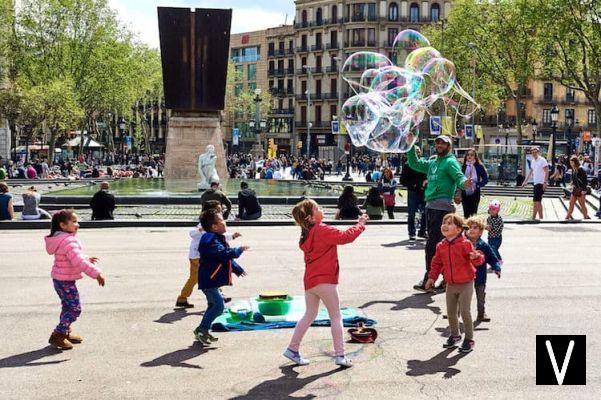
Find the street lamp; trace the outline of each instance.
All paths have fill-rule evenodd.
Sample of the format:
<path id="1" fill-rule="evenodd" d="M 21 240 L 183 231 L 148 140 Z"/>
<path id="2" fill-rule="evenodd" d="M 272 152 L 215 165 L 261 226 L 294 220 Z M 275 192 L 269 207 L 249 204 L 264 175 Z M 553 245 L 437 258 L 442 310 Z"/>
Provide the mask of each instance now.
<path id="1" fill-rule="evenodd" d="M 347 157 L 346 164 L 346 171 L 345 175 L 341 180 L 347 182 L 353 181 L 352 177 L 350 173 L 350 166 L 352 155 L 352 142 L 347 134 L 346 136 L 345 151 Z M 338 116 L 341 116 L 342 108 L 341 104 L 342 100 L 342 88 L 341 69 L 339 66 L 338 71 L 338 77 L 337 81 L 338 85 L 338 102 L 337 106 L 338 110 Z M 338 56 L 333 58 L 336 62 L 342 64 L 343 58 Z M 340 124 L 342 122 L 342 118 L 338 118 Z"/>
<path id="2" fill-rule="evenodd" d="M 550 112 L 551 116 L 552 126 L 552 139 L 551 146 L 552 144 L 551 161 L 551 168 L 554 174 L 555 168 L 555 163 L 556 141 L 557 123 L 559 111 L 556 105 L 553 105 L 553 107 Z"/>
<path id="3" fill-rule="evenodd" d="M 306 68 L 308 76 L 307 83 L 307 89 L 306 93 L 307 99 L 307 124 L 306 151 L 307 159 L 310 159 L 310 147 L 311 143 L 310 130 L 312 125 L 310 121 L 311 99 L 311 87 L 312 67 L 303 64 L 302 68 Z"/>
<path id="4" fill-rule="evenodd" d="M 568 160 L 569 160 L 572 150 L 572 128 L 574 120 L 572 113 L 571 112 L 567 114 L 566 113 L 565 121 L 567 132 L 566 131 L 567 137 L 567 149 L 566 153 Z"/>

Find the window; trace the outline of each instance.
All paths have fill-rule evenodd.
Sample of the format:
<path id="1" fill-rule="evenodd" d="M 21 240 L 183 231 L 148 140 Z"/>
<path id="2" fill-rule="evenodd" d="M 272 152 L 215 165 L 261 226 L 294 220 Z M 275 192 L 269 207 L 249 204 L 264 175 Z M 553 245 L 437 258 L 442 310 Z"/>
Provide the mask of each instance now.
<path id="1" fill-rule="evenodd" d="M 550 125 L 552 121 L 551 118 L 551 109 L 543 109 L 542 123 L 545 125 Z"/>
<path id="2" fill-rule="evenodd" d="M 279 79 L 278 82 L 278 92 L 283 93 L 284 89 L 284 81 L 283 79 Z"/>
<path id="3" fill-rule="evenodd" d="M 285 51 L 285 42 L 281 41 L 279 43 L 279 50 L 280 54 L 283 54 Z"/>
<path id="4" fill-rule="evenodd" d="M 306 49 L 307 47 L 307 35 L 302 35 L 301 38 L 301 45 L 302 49 Z"/>
<path id="5" fill-rule="evenodd" d="M 274 71 L 275 67 L 274 61 L 272 60 L 270 60 L 269 63 L 269 68 L 268 70 L 270 71 Z"/>
<path id="6" fill-rule="evenodd" d="M 243 84 L 236 84 L 234 88 L 235 95 L 238 96 L 243 92 Z"/>
<path id="7" fill-rule="evenodd" d="M 338 79 L 335 78 L 331 79 L 330 89 L 330 93 L 335 94 L 336 94 L 338 90 L 337 85 L 337 80 Z"/>
<path id="8" fill-rule="evenodd" d="M 307 81 L 301 81 L 301 94 L 304 95 L 306 94 L 307 88 Z"/>
<path id="9" fill-rule="evenodd" d="M 249 92 L 254 93 L 255 89 L 256 91 L 257 86 L 256 82 L 252 82 L 248 84 L 248 88 Z"/>
<path id="10" fill-rule="evenodd" d="M 294 108 L 293 105 L 293 101 L 294 100 L 290 99 L 288 101 L 288 106 L 289 110 L 292 110 Z"/>
<path id="11" fill-rule="evenodd" d="M 569 102 L 575 102 L 575 90 L 570 88 L 566 88 L 566 101 Z"/>
<path id="12" fill-rule="evenodd" d="M 283 73 L 284 69 L 284 60 L 282 59 L 283 60 L 278 60 L 278 71 L 279 73 Z"/>
<path id="13" fill-rule="evenodd" d="M 394 41 L 398 33 L 398 29 L 396 28 L 389 28 L 388 31 L 388 46 L 392 46 L 394 43 Z"/>
<path id="14" fill-rule="evenodd" d="M 410 7 L 410 22 L 415 22 L 413 23 L 419 22 L 420 17 L 419 12 L 419 5 L 416 3 L 412 3 Z"/>
<path id="15" fill-rule="evenodd" d="M 357 46 L 364 46 L 365 44 L 365 29 L 353 29 L 352 32 L 352 37 L 353 41 L 352 45 Z"/>
<path id="16" fill-rule="evenodd" d="M 288 69 L 290 73 L 292 73 L 294 69 L 294 61 L 293 59 L 289 59 L 288 62 Z"/>
<path id="17" fill-rule="evenodd" d="M 376 4 L 374 3 L 369 3 L 368 6 L 368 20 L 371 21 L 376 21 Z"/>
<path id="18" fill-rule="evenodd" d="M 544 83 L 544 88 L 543 93 L 544 101 L 552 101 L 553 99 L 553 84 L 551 83 Z"/>
<path id="19" fill-rule="evenodd" d="M 260 60 L 260 46 L 253 46 L 249 47 L 232 49 L 232 60 L 234 63 L 249 62 L 256 62 Z"/>
<path id="20" fill-rule="evenodd" d="M 332 117 L 337 116 L 337 105 L 330 105 L 330 118 L 331 120 L 335 119 Z"/>
<path id="21" fill-rule="evenodd" d="M 398 19 L 398 5 L 394 2 L 390 4 L 388 11 L 388 20 L 391 21 L 397 21 Z"/>
<path id="22" fill-rule="evenodd" d="M 280 110 L 284 108 L 283 105 L 283 99 L 279 99 L 278 102 L 278 109 L 280 109 Z"/>
<path id="23" fill-rule="evenodd" d="M 440 7 L 438 3 L 433 3 L 430 10 L 430 18 L 432 22 L 436 22 L 439 21 L 440 17 Z"/>
<path id="24" fill-rule="evenodd" d="M 290 93 L 294 92 L 293 91 L 293 81 L 292 79 L 288 79 L 287 82 L 287 91 Z"/>
<path id="25" fill-rule="evenodd" d="M 567 109 L 566 107 L 564 117 L 565 115 L 565 121 L 566 125 L 573 125 L 574 123 L 574 116 L 575 114 L 574 109 Z"/>
<path id="26" fill-rule="evenodd" d="M 318 95 L 322 94 L 321 93 L 321 80 L 316 80 L 316 86 L 315 93 Z"/>
<path id="27" fill-rule="evenodd" d="M 307 106 L 301 106 L 301 121 L 304 125 L 306 123 L 307 119 Z"/>
<path id="28" fill-rule="evenodd" d="M 322 46 L 322 33 L 317 33 L 315 39 L 316 45 L 319 50 Z"/>
<path id="29" fill-rule="evenodd" d="M 588 126 L 595 126 L 597 123 L 596 109 L 589 109 L 588 112 L 588 119 L 587 117 Z"/>
<path id="30" fill-rule="evenodd" d="M 365 19 L 365 4 L 363 3 L 352 4 L 353 13 L 352 11 L 353 18 L 353 21 L 364 21 Z"/>
<path id="31" fill-rule="evenodd" d="M 318 25 L 322 25 L 323 21 L 323 17 L 322 8 L 318 8 L 316 14 L 316 21 Z"/>
<path id="32" fill-rule="evenodd" d="M 331 12 L 332 23 L 336 23 L 338 18 L 337 13 L 337 6 L 333 4 Z"/>
<path id="33" fill-rule="evenodd" d="M 275 44 L 272 42 L 268 44 L 268 55 L 274 55 L 275 49 Z"/>
<path id="34" fill-rule="evenodd" d="M 247 80 L 252 81 L 256 80 L 256 64 L 249 64 L 247 70 Z"/>
<path id="35" fill-rule="evenodd" d="M 274 86 L 274 80 L 269 80 L 269 83 L 268 84 L 270 89 L 272 89 Z"/>
<path id="36" fill-rule="evenodd" d="M 321 106 L 320 105 L 316 105 L 318 106 L 315 106 L 315 120 L 318 125 L 322 120 Z"/>
<path id="37" fill-rule="evenodd" d="M 330 40 L 331 48 L 337 48 L 337 32 L 336 30 L 332 30 L 330 33 Z"/>
<path id="38" fill-rule="evenodd" d="M 301 19 L 303 24 L 307 24 L 307 11 L 305 10 L 303 10 L 301 14 Z"/>
<path id="39" fill-rule="evenodd" d="M 370 46 L 375 46 L 376 44 L 375 34 L 375 30 L 374 28 L 370 28 L 367 30 L 368 36 L 367 35 L 368 45 Z"/>
<path id="40" fill-rule="evenodd" d="M 322 57 L 320 56 L 316 56 L 316 69 L 318 69 L 318 70 L 322 68 Z"/>
<path id="41" fill-rule="evenodd" d="M 243 80 L 243 66 L 241 65 L 235 65 L 235 80 L 238 81 Z"/>
<path id="42" fill-rule="evenodd" d="M 293 40 L 289 40 L 289 51 L 292 52 L 294 48 Z"/>

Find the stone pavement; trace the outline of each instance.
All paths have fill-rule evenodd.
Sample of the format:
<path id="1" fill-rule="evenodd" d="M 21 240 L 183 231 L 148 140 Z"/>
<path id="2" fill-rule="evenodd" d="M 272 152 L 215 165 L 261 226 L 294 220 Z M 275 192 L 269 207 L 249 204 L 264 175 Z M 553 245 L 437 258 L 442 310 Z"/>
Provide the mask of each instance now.
<path id="1" fill-rule="evenodd" d="M 493 321 L 476 327 L 476 351 L 465 356 L 441 347 L 447 333 L 444 295 L 415 294 L 411 288 L 423 272 L 423 244 L 408 245 L 404 226 L 372 226 L 353 244 L 340 248 L 341 281 L 339 289 L 342 305 L 359 308 L 366 316 L 378 320 L 379 338 L 375 344 L 347 344 L 347 350 L 356 363 L 351 370 L 336 369 L 330 356 L 332 349 L 329 328 L 310 328 L 301 351 L 314 362 L 309 366 L 292 368 L 281 355 L 292 333 L 291 329 L 256 332 L 220 333 L 218 345 L 203 349 L 193 340 L 192 329 L 197 325 L 206 303 L 197 291 L 190 299 L 197 307 L 188 311 L 173 311 L 174 300 L 187 275 L 188 229 L 132 229 L 84 230 L 79 233 L 87 254 L 98 256 L 108 284 L 102 289 L 89 277 L 79 282 L 84 312 L 74 327 L 86 340 L 70 352 L 59 353 L 46 347 L 48 336 L 57 322 L 60 306 L 49 276 L 51 258 L 44 252 L 43 237 L 47 231 L 0 231 L 0 335 L 4 340 L 0 350 L 0 399 L 7 399 L 312 399 L 549 399 L 594 399 L 601 390 L 601 320 L 598 316 L 601 309 L 601 228 L 596 225 L 552 225 L 506 226 L 501 250 L 505 261 L 503 278 L 489 275 L 487 310 Z M 224 290 L 236 300 L 249 298 L 266 289 L 281 289 L 293 294 L 302 294 L 303 260 L 297 244 L 299 231 L 296 227 L 240 228 L 243 237 L 235 241 L 252 247 L 240 260 L 249 274 Z M 535 386 L 535 339 L 537 334 L 587 334 L 587 386 Z"/>

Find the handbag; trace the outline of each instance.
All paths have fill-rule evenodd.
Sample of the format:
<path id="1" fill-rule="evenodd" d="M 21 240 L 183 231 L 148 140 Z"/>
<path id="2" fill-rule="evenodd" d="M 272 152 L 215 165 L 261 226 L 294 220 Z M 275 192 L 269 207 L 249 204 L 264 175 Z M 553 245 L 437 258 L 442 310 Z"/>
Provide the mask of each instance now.
<path id="1" fill-rule="evenodd" d="M 394 206 L 395 204 L 395 196 L 394 194 L 386 193 L 387 194 L 383 194 L 384 203 L 386 207 Z"/>

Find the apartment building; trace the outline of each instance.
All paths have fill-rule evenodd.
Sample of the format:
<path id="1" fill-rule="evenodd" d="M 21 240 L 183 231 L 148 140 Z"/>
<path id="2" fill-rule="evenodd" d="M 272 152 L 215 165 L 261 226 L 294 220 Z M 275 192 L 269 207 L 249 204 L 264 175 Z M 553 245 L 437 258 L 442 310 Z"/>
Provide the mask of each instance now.
<path id="1" fill-rule="evenodd" d="M 425 24 L 435 23 L 445 18 L 450 11 L 451 2 L 439 0 L 431 1 L 386 1 L 358 2 L 327 0 L 296 0 L 295 34 L 296 50 L 295 54 L 296 74 L 294 85 L 296 89 L 295 124 L 295 139 L 303 142 L 303 152 L 306 152 L 306 139 L 308 130 L 311 143 L 311 153 L 319 155 L 321 147 L 330 148 L 336 145 L 336 137 L 331 134 L 331 121 L 338 116 L 342 103 L 353 94 L 342 80 L 339 73 L 341 65 L 352 54 L 358 51 L 376 51 L 395 59 L 392 44 L 397 34 L 404 29 L 414 29 L 419 31 Z"/>

